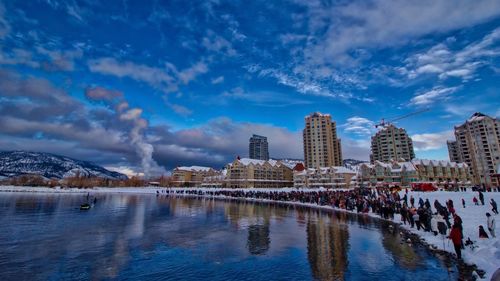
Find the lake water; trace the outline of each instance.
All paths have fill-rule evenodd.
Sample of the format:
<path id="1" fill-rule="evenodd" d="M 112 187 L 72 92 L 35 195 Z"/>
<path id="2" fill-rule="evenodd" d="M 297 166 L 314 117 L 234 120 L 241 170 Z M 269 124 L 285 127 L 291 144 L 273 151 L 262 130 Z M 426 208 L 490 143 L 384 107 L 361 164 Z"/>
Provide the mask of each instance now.
<path id="1" fill-rule="evenodd" d="M 81 194 L 42 194 L 0 193 L 0 280 L 232 280 L 456 280 L 460 274 L 454 263 L 443 256 L 437 256 L 421 246 L 404 243 L 397 230 L 392 232 L 389 223 L 368 217 L 284 205 L 188 198 L 173 198 L 153 195 L 97 194 L 97 204 L 88 211 L 80 211 L 77 207 L 87 199 Z"/>

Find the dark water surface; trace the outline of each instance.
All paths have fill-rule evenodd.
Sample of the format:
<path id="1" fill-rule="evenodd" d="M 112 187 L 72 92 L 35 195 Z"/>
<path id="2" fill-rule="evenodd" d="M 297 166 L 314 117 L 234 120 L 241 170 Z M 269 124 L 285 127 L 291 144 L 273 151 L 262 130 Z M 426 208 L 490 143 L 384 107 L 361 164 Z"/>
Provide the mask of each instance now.
<path id="1" fill-rule="evenodd" d="M 391 231 L 389 223 L 368 217 L 313 210 L 305 208 L 272 204 L 216 201 L 209 199 L 172 198 L 152 195 L 99 194 L 96 206 L 88 211 L 80 211 L 77 207 L 86 200 L 82 194 L 38 194 L 0 193 L 0 280 L 100 280 L 104 279 L 127 280 L 354 280 L 457 280 L 459 273 L 451 260 L 436 256 L 423 247 L 402 243 L 398 231 Z"/>

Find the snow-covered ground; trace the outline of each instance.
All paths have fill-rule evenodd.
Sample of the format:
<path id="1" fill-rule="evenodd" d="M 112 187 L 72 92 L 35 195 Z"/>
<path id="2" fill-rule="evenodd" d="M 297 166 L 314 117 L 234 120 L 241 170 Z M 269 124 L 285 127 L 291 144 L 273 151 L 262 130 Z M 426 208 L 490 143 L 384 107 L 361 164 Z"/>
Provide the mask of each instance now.
<path id="1" fill-rule="evenodd" d="M 465 262 L 476 265 L 486 272 L 485 279 L 490 280 L 492 275 L 500 266 L 500 240 L 498 237 L 500 230 L 499 224 L 500 216 L 493 213 L 489 202 L 492 197 L 500 205 L 500 192 L 488 193 L 483 193 L 485 198 L 485 205 L 476 206 L 473 202 L 473 197 L 476 196 L 479 201 L 478 193 L 470 191 L 464 192 L 447 192 L 443 191 L 433 192 L 414 192 L 410 191 L 408 194 L 408 199 L 412 194 L 417 205 L 419 198 L 430 200 L 432 207 L 435 198 L 444 206 L 446 200 L 453 200 L 456 211 L 463 221 L 464 241 L 469 237 L 475 242 L 476 247 L 472 249 L 469 247 L 462 251 L 462 256 Z M 77 193 L 97 192 L 102 193 L 144 193 L 155 194 L 157 190 L 162 190 L 163 188 L 152 187 L 132 188 L 105 188 L 83 189 L 69 189 L 29 187 L 0 186 L 0 192 L 44 192 L 66 193 L 66 192 Z M 436 236 L 429 232 L 419 231 L 404 224 L 402 227 L 418 235 L 428 243 L 440 249 L 454 253 L 452 242 L 440 235 Z M 487 228 L 485 212 L 489 212 L 495 218 L 497 238 L 492 237 Z M 287 191 L 298 190 L 295 188 L 284 188 L 280 189 L 241 189 L 248 191 Z M 478 230 L 479 225 L 483 225 L 490 238 L 488 239 L 479 239 Z M 223 189 L 205 188 L 175 188 L 175 190 L 221 190 Z M 401 222 L 400 216 L 396 215 L 394 220 L 397 224 Z M 461 202 L 462 198 L 466 201 L 466 206 L 464 209 Z M 302 204 L 295 202 L 291 203 L 316 207 L 312 204 Z M 332 209 L 330 206 L 321 206 L 321 208 Z M 303 191 L 316 191 L 309 189 L 300 189 Z M 405 192 L 401 192 L 402 197 Z M 260 201 L 269 201 L 267 200 L 257 200 Z M 374 213 L 369 215 L 376 216 Z M 449 221 L 453 222 L 452 217 Z"/>
<path id="2" fill-rule="evenodd" d="M 495 215 L 491 210 L 490 199 L 493 198 L 500 205 L 500 192 L 483 192 L 485 205 L 476 206 L 473 202 L 473 197 L 479 198 L 478 193 L 470 191 L 466 192 L 448 192 L 440 191 L 438 192 L 409 192 L 408 199 L 412 194 L 415 199 L 416 205 L 420 197 L 424 199 L 428 198 L 432 206 L 436 198 L 443 206 L 446 200 L 453 200 L 456 211 L 463 221 L 463 226 L 464 242 L 468 237 L 475 242 L 476 248 L 472 249 L 469 247 L 462 251 L 462 257 L 464 261 L 471 264 L 475 264 L 481 269 L 486 271 L 486 280 L 490 280 L 493 274 L 500 266 L 500 244 L 499 233 L 500 229 L 499 225 L 500 215 Z M 436 236 L 429 232 L 419 231 L 407 225 L 403 227 L 417 234 L 428 243 L 448 252 L 454 253 L 452 242 L 445 238 L 440 235 Z M 493 216 L 496 222 L 496 238 L 492 237 L 487 228 L 487 218 L 485 214 L 488 212 Z M 479 239 L 479 225 L 482 225 L 490 238 L 488 239 Z M 395 222 L 401 222 L 399 215 L 395 217 Z M 462 205 L 462 197 L 466 203 L 465 209 Z M 454 223 L 451 217 L 449 222 Z"/>

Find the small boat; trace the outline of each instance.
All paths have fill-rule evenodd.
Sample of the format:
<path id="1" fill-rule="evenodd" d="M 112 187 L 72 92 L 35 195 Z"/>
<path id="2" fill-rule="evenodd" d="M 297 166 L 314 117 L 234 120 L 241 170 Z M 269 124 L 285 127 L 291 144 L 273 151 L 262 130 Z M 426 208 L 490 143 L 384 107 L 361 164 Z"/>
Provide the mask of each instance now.
<path id="1" fill-rule="evenodd" d="M 81 210 L 88 210 L 92 207 L 87 203 L 83 203 L 85 204 L 81 204 L 80 209 Z"/>

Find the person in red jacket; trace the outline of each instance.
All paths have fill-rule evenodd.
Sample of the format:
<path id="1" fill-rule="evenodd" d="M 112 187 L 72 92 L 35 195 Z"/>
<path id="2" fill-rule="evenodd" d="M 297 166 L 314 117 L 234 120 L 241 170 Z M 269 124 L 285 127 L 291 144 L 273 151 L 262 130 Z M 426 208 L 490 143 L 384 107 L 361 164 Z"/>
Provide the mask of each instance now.
<path id="1" fill-rule="evenodd" d="M 460 261 L 461 257 L 461 247 L 462 237 L 459 224 L 457 223 L 455 223 L 452 227 L 451 231 L 448 237 L 448 238 L 452 240 L 457 257 Z"/>

